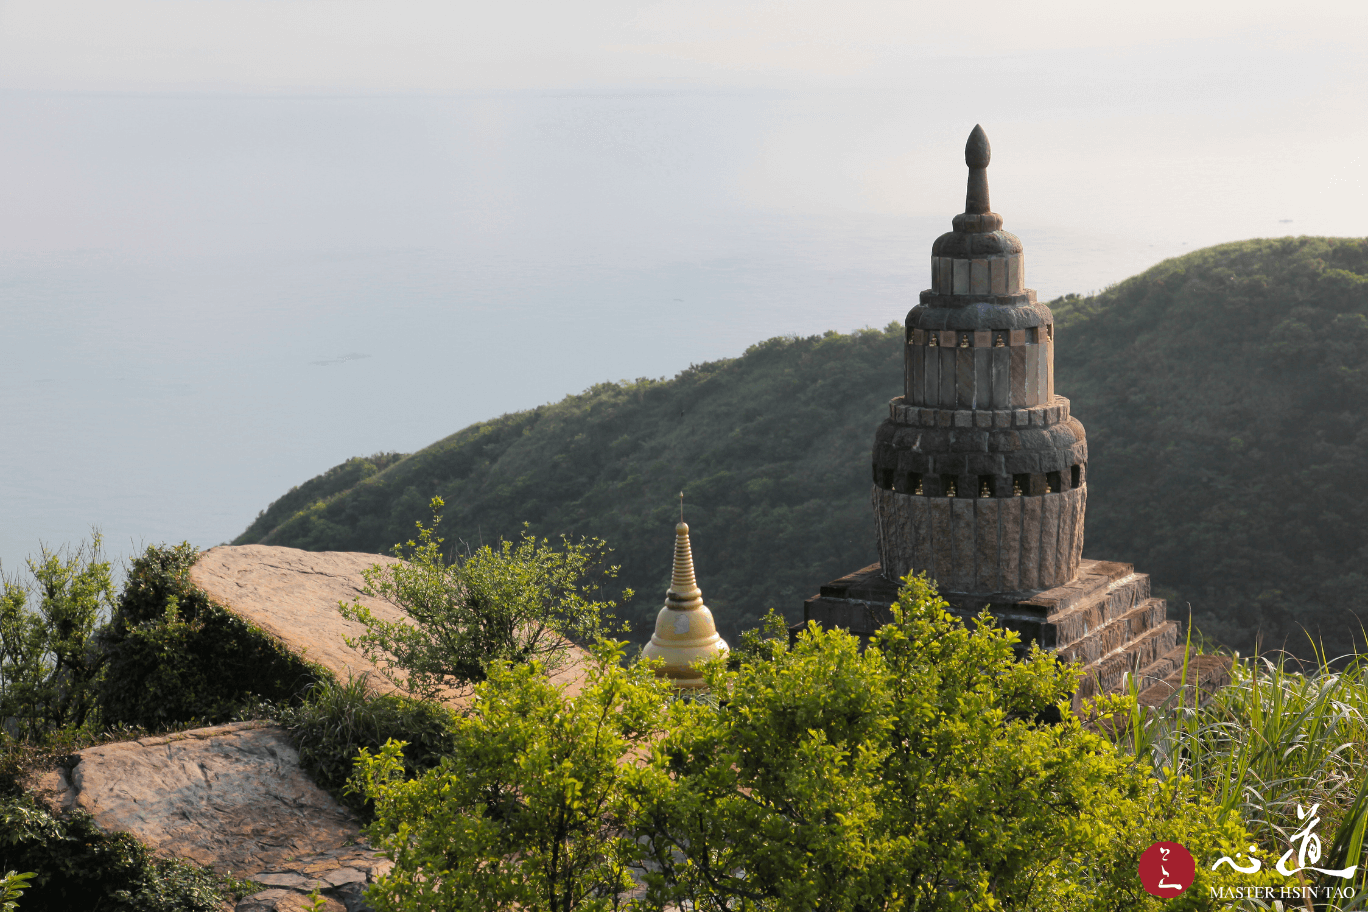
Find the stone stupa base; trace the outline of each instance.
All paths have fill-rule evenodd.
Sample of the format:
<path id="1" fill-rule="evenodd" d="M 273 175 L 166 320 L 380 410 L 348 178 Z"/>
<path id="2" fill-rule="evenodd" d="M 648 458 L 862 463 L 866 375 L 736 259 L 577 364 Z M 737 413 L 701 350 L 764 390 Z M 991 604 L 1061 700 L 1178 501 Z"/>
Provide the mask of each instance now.
<path id="1" fill-rule="evenodd" d="M 1149 575 L 1135 572 L 1132 564 L 1083 559 L 1076 576 L 1064 585 L 1041 591 L 983 596 L 941 592 L 954 614 L 968 620 L 986 607 L 1002 626 L 1020 633 L 1022 654 L 1033 641 L 1067 661 L 1082 663 L 1084 671 L 1074 702 L 1076 709 L 1086 698 L 1128 687 L 1127 674 L 1135 675 L 1143 703 L 1146 692 L 1161 685 L 1182 667 L 1184 647 L 1178 640 L 1178 625 L 1166 618 L 1166 601 L 1151 596 Z M 883 577 L 881 565 L 874 564 L 823 585 L 817 595 L 805 600 L 803 622 L 792 629 L 794 634 L 812 620 L 825 627 L 841 627 L 865 638 L 892 619 L 890 607 L 897 598 L 898 584 Z"/>

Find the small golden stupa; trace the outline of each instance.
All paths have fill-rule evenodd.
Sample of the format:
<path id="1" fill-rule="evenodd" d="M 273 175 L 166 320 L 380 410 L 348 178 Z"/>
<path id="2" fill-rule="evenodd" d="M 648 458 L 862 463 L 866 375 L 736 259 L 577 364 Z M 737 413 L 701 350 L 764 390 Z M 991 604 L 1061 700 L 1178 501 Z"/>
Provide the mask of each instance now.
<path id="1" fill-rule="evenodd" d="M 664 660 L 664 665 L 657 673 L 671 679 L 675 686 L 681 688 L 699 688 L 705 686 L 701 673 L 692 663 L 708 660 L 728 651 L 728 646 L 717 632 L 711 612 L 705 605 L 695 578 L 688 527 L 683 521 L 682 496 L 681 492 L 681 520 L 676 527 L 676 540 L 671 587 L 667 591 L 665 605 L 658 614 L 654 634 L 643 652 L 647 658 Z"/>

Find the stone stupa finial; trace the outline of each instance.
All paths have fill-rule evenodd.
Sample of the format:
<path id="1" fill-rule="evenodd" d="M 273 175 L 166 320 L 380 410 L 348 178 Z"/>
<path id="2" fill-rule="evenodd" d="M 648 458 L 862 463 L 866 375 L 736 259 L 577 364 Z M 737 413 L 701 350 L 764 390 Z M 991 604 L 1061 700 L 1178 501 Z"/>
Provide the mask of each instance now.
<path id="1" fill-rule="evenodd" d="M 986 134 L 981 125 L 976 125 L 968 138 L 965 149 L 965 160 L 969 169 L 965 213 L 981 214 L 990 212 L 989 189 L 987 180 L 986 169 L 991 159 L 991 148 Z"/>
<path id="2" fill-rule="evenodd" d="M 969 169 L 967 184 L 965 211 L 953 217 L 952 222 L 955 232 L 963 234 L 988 234 L 1001 230 L 1003 223 L 1002 216 L 991 211 L 988 181 L 986 170 L 991 158 L 991 147 L 982 125 L 975 125 L 965 145 L 965 162 Z"/>
<path id="3" fill-rule="evenodd" d="M 671 584 L 667 591 L 665 604 L 658 615 L 655 629 L 650 642 L 642 652 L 647 658 L 664 660 L 664 665 L 658 672 L 671 679 L 678 688 L 698 688 L 704 686 L 701 673 L 693 664 L 726 652 L 729 647 L 717 632 L 711 612 L 706 606 L 697 583 L 692 559 L 688 525 L 683 522 L 683 492 L 680 496 L 681 521 L 677 525 Z"/>

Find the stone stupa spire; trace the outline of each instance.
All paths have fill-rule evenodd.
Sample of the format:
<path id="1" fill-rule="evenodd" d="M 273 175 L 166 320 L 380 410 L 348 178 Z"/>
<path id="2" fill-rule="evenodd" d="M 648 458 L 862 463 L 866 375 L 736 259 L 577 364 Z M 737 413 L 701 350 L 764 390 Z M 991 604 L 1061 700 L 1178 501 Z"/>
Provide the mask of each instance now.
<path id="1" fill-rule="evenodd" d="M 658 615 L 653 637 L 643 652 L 647 658 L 664 660 L 664 665 L 658 672 L 671 679 L 678 688 L 697 688 L 705 686 L 701 673 L 693 664 L 726 652 L 729 647 L 717 632 L 711 612 L 704 603 L 701 591 L 697 584 L 692 558 L 688 524 L 683 523 L 683 495 L 681 491 L 681 519 L 677 526 L 671 585 L 667 591 L 665 604 Z"/>
<path id="2" fill-rule="evenodd" d="M 1057 339 L 1054 315 L 1026 284 L 1024 245 L 991 209 L 987 173 L 992 153 L 984 129 L 975 125 L 963 149 L 968 172 L 965 207 L 930 247 L 930 284 L 905 317 L 902 391 L 890 401 L 888 417 L 876 430 L 872 455 L 872 503 L 880 561 L 826 583 L 804 603 L 803 623 L 846 628 L 864 638 L 891 619 L 903 578 L 925 572 L 955 615 L 968 620 L 986 609 L 998 624 L 1021 635 L 1018 655 L 1034 644 L 1084 668 L 1074 702 L 1123 687 L 1133 674 L 1143 688 L 1167 679 L 1151 696 L 1159 703 L 1176 689 L 1187 660 L 1164 600 L 1151 596 L 1149 577 L 1131 564 L 1082 558 L 1090 460 L 1085 429 L 1072 414 L 1069 400 L 1055 391 L 1054 360 Z"/>
<path id="3" fill-rule="evenodd" d="M 1081 558 L 1087 471 L 1085 428 L 1070 415 L 1069 401 L 1054 392 L 1054 317 L 1025 284 L 1025 251 L 1019 238 L 1003 230 L 1003 216 L 991 211 L 987 174 L 992 152 L 984 129 L 975 125 L 964 147 L 968 171 L 965 211 L 952 217 L 952 231 L 938 237 L 931 249 L 931 285 L 905 319 L 904 394 L 890 402 L 890 416 L 877 431 L 873 455 L 873 500 L 882 570 L 891 581 L 924 569 L 936 580 L 942 592 L 981 596 L 1019 595 L 1059 586 L 1076 576 Z"/>

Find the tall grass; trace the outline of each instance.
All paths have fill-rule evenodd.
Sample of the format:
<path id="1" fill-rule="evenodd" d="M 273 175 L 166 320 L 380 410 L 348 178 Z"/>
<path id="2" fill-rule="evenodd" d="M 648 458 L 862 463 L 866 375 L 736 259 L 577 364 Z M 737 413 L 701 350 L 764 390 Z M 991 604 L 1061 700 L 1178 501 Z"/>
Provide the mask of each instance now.
<path id="1" fill-rule="evenodd" d="M 405 741 L 404 759 L 407 775 L 415 776 L 437 765 L 443 755 L 450 753 L 454 737 L 452 733 L 458 714 L 440 703 L 427 702 L 392 693 L 376 693 L 370 687 L 368 675 L 351 676 L 346 682 L 324 680 L 311 685 L 299 707 L 277 707 L 271 714 L 290 731 L 299 752 L 301 766 L 324 788 L 367 820 L 372 818 L 373 806 L 369 800 L 345 789 L 357 755 L 363 746 L 374 753 L 390 739 Z"/>
<path id="2" fill-rule="evenodd" d="M 1347 887 L 1352 884 L 1361 895 L 1368 886 L 1364 853 L 1365 829 L 1368 825 L 1368 655 L 1354 655 L 1328 662 L 1321 654 L 1309 670 L 1282 653 L 1248 658 L 1233 657 L 1231 684 L 1219 690 L 1205 705 L 1193 706 L 1192 688 L 1182 689 L 1156 710 L 1134 709 L 1129 726 L 1117 729 L 1114 738 L 1162 778 L 1191 777 L 1191 786 L 1206 792 L 1227 812 L 1237 812 L 1256 838 L 1263 866 L 1271 868 L 1292 845 L 1290 837 L 1305 825 L 1297 811 L 1319 805 L 1317 834 L 1323 847 L 1317 867 L 1335 870 L 1360 865 L 1353 881 L 1305 871 L 1306 885 Z M 1365 909 L 1361 898 L 1331 906 L 1316 902 L 1315 908 Z M 1288 863 L 1296 868 L 1296 854 Z"/>

